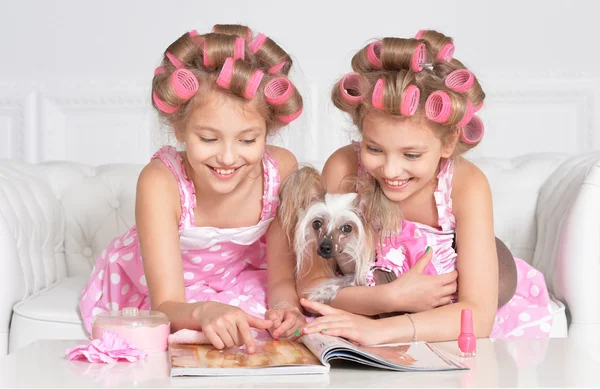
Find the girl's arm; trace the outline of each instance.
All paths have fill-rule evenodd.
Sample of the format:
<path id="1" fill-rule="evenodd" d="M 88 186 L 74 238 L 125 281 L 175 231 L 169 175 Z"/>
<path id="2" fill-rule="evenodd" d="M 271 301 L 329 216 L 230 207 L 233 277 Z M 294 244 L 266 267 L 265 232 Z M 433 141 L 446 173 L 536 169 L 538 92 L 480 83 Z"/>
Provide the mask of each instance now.
<path id="1" fill-rule="evenodd" d="M 267 245 L 268 302 L 270 308 L 279 307 L 294 307 L 301 309 L 296 289 L 295 268 L 295 257 L 277 217 L 271 223 L 266 233 Z M 283 183 L 289 174 L 293 171 L 297 169 L 297 161 L 294 155 L 289 151 L 285 149 L 273 146 L 268 146 L 271 153 L 277 161 L 280 175 L 280 182 Z"/>
<path id="2" fill-rule="evenodd" d="M 200 330 L 198 321 L 194 317 L 194 312 L 198 309 L 198 305 L 186 303 L 181 255 L 179 245 L 178 223 L 181 212 L 180 197 L 175 177 L 160 160 L 154 158 L 142 171 L 138 180 L 136 196 L 136 207 L 135 212 L 137 232 L 139 237 L 145 275 L 152 309 L 161 311 L 169 317 L 173 331 L 185 328 L 189 329 Z"/>
<path id="3" fill-rule="evenodd" d="M 476 337 L 487 337 L 491 333 L 497 308 L 498 282 L 498 268 L 494 235 L 491 192 L 486 178 L 480 170 L 469 162 L 464 161 L 458 165 L 453 184 L 453 209 L 456 219 L 456 233 L 458 257 L 457 262 L 459 277 L 458 302 L 408 316 L 404 315 L 375 320 L 352 314 L 317 303 L 304 303 L 304 305 L 325 315 L 316 319 L 307 325 L 305 334 L 327 330 L 327 334 L 345 337 L 363 344 L 374 344 L 408 342 L 416 335 L 417 339 L 431 342 L 453 340 L 457 339 L 460 333 L 461 309 L 471 309 L 473 313 L 474 329 Z"/>
<path id="4" fill-rule="evenodd" d="M 411 315 L 414 321 L 418 339 L 429 341 L 444 341 L 457 339 L 460 332 L 461 309 L 471 309 L 473 313 L 474 332 L 477 337 L 488 337 L 492 330 L 497 309 L 498 287 L 498 264 L 493 225 L 493 212 L 491 192 L 487 178 L 475 165 L 460 158 L 457 162 L 452 197 L 454 214 L 456 218 L 456 233 L 458 284 L 458 302 L 424 312 Z M 412 325 L 406 317 L 384 318 L 387 336 L 386 342 L 411 340 L 413 330 Z"/>
<path id="5" fill-rule="evenodd" d="M 391 283 L 385 285 L 348 287 L 339 291 L 336 298 L 329 304 L 333 307 L 359 314 L 372 316 L 384 313 L 397 312 L 410 312 L 430 309 L 445 303 L 448 299 L 448 289 L 452 293 L 452 287 L 443 287 L 454 282 L 455 273 L 439 276 L 424 275 L 423 271 L 427 263 L 423 263 L 422 269 L 411 270 Z M 355 191 L 352 182 L 346 178 L 357 174 L 358 168 L 358 155 L 351 144 L 339 149 L 330 156 L 323 169 L 323 176 L 327 193 L 347 193 Z M 312 268 L 298 281 L 298 295 L 306 297 L 302 292 L 330 278 L 333 273 L 333 262 L 315 258 Z"/>
<path id="6" fill-rule="evenodd" d="M 267 260 L 268 302 L 269 310 L 265 313 L 265 318 L 270 320 L 274 323 L 270 330 L 272 335 L 276 339 L 294 341 L 299 337 L 302 329 L 306 323 L 306 319 L 302 312 L 296 288 L 295 261 L 295 256 L 286 235 L 279 222 L 279 218 L 275 217 L 267 231 Z M 292 153 L 285 149 L 269 146 L 270 152 L 277 161 L 280 174 L 280 183 L 284 182 L 290 173 L 298 168 L 296 159 Z"/>

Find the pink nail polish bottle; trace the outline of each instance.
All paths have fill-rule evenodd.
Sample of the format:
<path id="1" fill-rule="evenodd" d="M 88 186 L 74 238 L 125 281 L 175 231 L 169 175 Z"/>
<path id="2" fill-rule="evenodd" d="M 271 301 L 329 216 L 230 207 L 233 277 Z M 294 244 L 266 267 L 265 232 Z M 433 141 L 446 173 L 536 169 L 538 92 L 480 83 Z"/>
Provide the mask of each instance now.
<path id="1" fill-rule="evenodd" d="M 468 309 L 463 309 L 461 313 L 461 332 L 458 338 L 459 354 L 460 357 L 475 357 L 476 353 L 476 338 L 473 332 L 473 326 L 472 311 Z"/>

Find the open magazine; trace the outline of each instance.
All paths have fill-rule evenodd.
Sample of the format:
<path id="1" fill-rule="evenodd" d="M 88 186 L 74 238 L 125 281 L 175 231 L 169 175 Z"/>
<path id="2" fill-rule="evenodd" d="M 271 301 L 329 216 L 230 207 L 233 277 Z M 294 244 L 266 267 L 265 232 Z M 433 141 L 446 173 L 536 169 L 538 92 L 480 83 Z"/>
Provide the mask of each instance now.
<path id="1" fill-rule="evenodd" d="M 209 344 L 169 344 L 169 355 L 171 366 L 171 376 L 217 376 L 250 375 L 309 374 L 327 374 L 330 368 L 329 361 L 336 359 L 343 359 L 378 368 L 400 371 L 432 371 L 467 370 L 467 366 L 447 356 L 428 343 L 420 342 L 374 347 L 359 346 L 341 338 L 317 333 L 301 337 L 302 343 L 272 340 L 264 341 L 256 341 L 256 349 L 254 354 L 248 354 L 244 347 L 219 350 Z"/>

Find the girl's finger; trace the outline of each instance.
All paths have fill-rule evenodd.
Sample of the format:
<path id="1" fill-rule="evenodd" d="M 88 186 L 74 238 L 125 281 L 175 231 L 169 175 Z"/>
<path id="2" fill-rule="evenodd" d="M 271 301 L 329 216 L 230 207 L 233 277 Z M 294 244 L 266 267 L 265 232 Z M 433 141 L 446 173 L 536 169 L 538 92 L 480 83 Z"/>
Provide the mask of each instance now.
<path id="1" fill-rule="evenodd" d="M 305 327 L 311 327 L 320 325 L 324 323 L 329 323 L 342 321 L 346 321 L 349 319 L 344 315 L 333 315 L 329 316 L 322 316 L 315 319 L 309 323 L 306 324 Z"/>
<path id="2" fill-rule="evenodd" d="M 212 327 L 207 327 L 202 329 L 207 338 L 214 347 L 218 349 L 223 349 L 225 346 L 223 342 Z"/>
<path id="3" fill-rule="evenodd" d="M 357 340 L 357 335 L 355 329 L 350 327 L 341 327 L 337 328 L 334 328 L 330 329 L 326 332 L 322 332 L 328 335 L 340 337 L 356 342 Z"/>
<path id="4" fill-rule="evenodd" d="M 282 335 L 282 334 L 287 332 L 291 329 L 296 325 L 297 318 L 296 317 L 292 315 L 288 315 L 284 320 L 279 327 L 275 328 L 273 332 L 273 337 L 276 339 Z"/>
<path id="5" fill-rule="evenodd" d="M 273 327 L 276 328 L 280 326 L 282 321 L 281 318 L 281 314 L 277 311 L 273 310 L 269 310 L 265 316 L 265 319 L 270 320 L 273 322 Z"/>
<path id="6" fill-rule="evenodd" d="M 244 343 L 249 354 L 253 354 L 255 350 L 254 339 L 249 325 L 247 321 L 242 319 L 238 323 L 238 327 L 239 333 L 241 337 L 241 341 Z"/>
<path id="7" fill-rule="evenodd" d="M 348 328 L 352 326 L 352 323 L 346 321 L 338 320 L 340 321 L 323 322 L 309 327 L 307 326 L 304 327 L 303 332 L 305 334 L 321 332 L 325 334 L 329 334 L 328 331 L 335 328 Z M 314 322 L 309 323 L 313 324 Z"/>
<path id="8" fill-rule="evenodd" d="M 225 346 L 225 347 L 229 348 L 234 346 L 234 342 L 227 328 L 221 327 L 214 330 L 221 339 Z"/>
<path id="9" fill-rule="evenodd" d="M 330 307 L 329 305 L 323 304 L 319 302 L 308 300 L 307 300 L 303 298 L 300 301 L 301 305 L 314 311 L 322 315 L 328 315 L 335 314 L 341 312 L 340 310 Z"/>

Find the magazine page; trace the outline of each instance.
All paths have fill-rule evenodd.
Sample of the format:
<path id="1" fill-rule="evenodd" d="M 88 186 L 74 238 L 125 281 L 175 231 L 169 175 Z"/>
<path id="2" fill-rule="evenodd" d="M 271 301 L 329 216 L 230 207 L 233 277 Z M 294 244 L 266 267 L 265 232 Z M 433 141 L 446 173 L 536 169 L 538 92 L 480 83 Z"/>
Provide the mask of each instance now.
<path id="1" fill-rule="evenodd" d="M 324 366 L 304 345 L 298 342 L 292 342 L 269 340 L 267 341 L 256 341 L 256 350 L 254 354 L 248 354 L 245 347 L 236 347 L 220 350 L 209 344 L 170 344 L 169 349 L 169 357 L 171 365 L 171 376 L 202 375 L 208 376 L 223 375 L 264 375 L 287 374 L 306 374 L 327 373 L 329 370 L 328 366 Z"/>
<path id="2" fill-rule="evenodd" d="M 436 371 L 469 369 L 468 367 L 444 354 L 428 343 L 422 342 L 376 346 L 360 346 L 340 338 L 321 334 L 312 334 L 301 337 L 304 343 L 325 364 L 334 359 L 344 359 L 376 367 L 402 371 Z"/>

